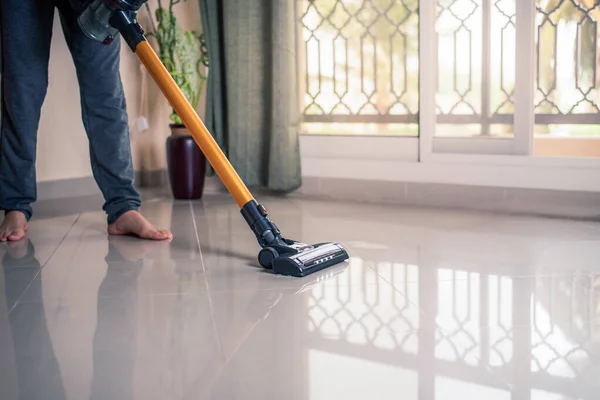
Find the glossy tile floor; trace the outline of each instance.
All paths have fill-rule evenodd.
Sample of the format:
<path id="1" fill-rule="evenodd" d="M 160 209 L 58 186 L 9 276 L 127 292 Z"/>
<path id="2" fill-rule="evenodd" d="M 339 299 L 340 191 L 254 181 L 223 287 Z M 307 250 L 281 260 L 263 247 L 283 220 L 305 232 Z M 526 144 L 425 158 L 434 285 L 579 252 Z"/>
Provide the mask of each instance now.
<path id="1" fill-rule="evenodd" d="M 257 244 L 229 196 L 214 194 L 199 202 L 172 202 L 168 196 L 148 195 L 142 211 L 156 224 L 171 227 L 175 236 L 171 243 L 150 243 L 128 238 L 107 238 L 100 202 L 83 199 L 40 205 L 26 241 L 0 246 L 0 399 L 55 400 L 107 399 L 164 400 L 177 399 L 374 399 L 432 400 L 465 399 L 598 400 L 600 394 L 600 223 L 302 200 L 286 198 L 261 198 L 286 236 L 313 242 L 334 240 L 343 243 L 352 255 L 348 263 L 302 279 L 274 276 L 256 267 Z"/>

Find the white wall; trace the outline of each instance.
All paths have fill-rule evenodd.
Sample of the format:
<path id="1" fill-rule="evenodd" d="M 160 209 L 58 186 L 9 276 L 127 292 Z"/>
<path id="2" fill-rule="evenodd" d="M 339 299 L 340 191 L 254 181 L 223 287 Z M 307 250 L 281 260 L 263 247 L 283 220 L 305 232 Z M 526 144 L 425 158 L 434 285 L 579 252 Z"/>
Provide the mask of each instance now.
<path id="1" fill-rule="evenodd" d="M 75 178 L 90 177 L 91 173 L 87 138 L 82 124 L 78 85 L 72 60 L 64 39 L 56 12 L 49 71 L 49 84 L 48 93 L 43 108 L 38 135 L 37 178 L 38 182 Z M 122 50 L 121 73 L 127 99 L 131 130 L 133 158 L 136 171 L 166 169 L 165 141 L 169 133 L 169 107 L 152 81 L 148 82 L 149 93 L 147 97 L 151 130 L 140 134 L 135 127 L 135 121 L 138 117 L 140 98 L 140 63 L 136 57 L 123 42 Z M 187 1 L 177 5 L 177 14 L 184 28 L 201 30 L 198 1 Z M 149 30 L 146 10 L 141 10 L 140 19 L 144 26 Z M 202 119 L 204 106 L 201 100 L 198 110 Z M 148 1 L 152 10 L 156 6 L 157 0 Z"/>

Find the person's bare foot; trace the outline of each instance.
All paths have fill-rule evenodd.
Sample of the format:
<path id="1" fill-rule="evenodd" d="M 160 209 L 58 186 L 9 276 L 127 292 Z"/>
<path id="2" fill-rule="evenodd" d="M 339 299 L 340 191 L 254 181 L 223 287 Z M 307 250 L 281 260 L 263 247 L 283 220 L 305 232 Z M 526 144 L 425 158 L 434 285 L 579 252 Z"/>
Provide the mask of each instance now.
<path id="1" fill-rule="evenodd" d="M 25 216 L 22 212 L 16 211 L 11 211 L 6 214 L 2 224 L 0 224 L 0 242 L 13 241 L 17 241 L 23 238 L 28 229 L 28 225 L 27 220 Z"/>
<path id="2" fill-rule="evenodd" d="M 133 235 L 142 239 L 157 240 L 168 240 L 172 239 L 172 234 L 169 230 L 163 229 L 159 229 L 152 224 L 138 212 L 131 210 L 133 211 L 128 211 L 122 215 L 113 223 L 108 226 L 108 233 L 111 235 Z"/>
<path id="3" fill-rule="evenodd" d="M 145 258 L 149 252 L 155 251 L 162 246 L 166 246 L 168 249 L 169 243 L 167 240 L 152 241 L 142 240 L 138 240 L 119 235 L 110 235 L 108 239 L 109 243 L 113 246 L 109 249 L 111 258 L 116 259 L 122 259 L 130 262 L 134 262 Z"/>

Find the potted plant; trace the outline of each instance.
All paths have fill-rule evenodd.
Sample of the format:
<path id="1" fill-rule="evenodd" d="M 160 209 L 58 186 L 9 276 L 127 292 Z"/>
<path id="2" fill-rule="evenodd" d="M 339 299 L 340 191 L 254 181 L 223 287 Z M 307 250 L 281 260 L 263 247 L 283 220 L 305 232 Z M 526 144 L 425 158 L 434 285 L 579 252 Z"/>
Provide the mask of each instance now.
<path id="1" fill-rule="evenodd" d="M 208 54 L 203 35 L 191 30 L 183 31 L 173 11 L 174 6 L 182 0 L 169 0 L 167 9 L 163 7 L 161 0 L 159 0 L 157 8 L 154 13 L 156 25 L 152 22 L 153 31 L 149 34 L 157 40 L 159 57 L 192 106 L 196 109 L 207 77 L 208 59 Z M 206 167 L 206 159 L 176 112 L 172 110 L 170 117 L 171 122 L 170 127 L 171 133 L 166 142 L 167 167 L 172 194 L 177 199 L 196 199 L 202 197 Z M 147 10 L 152 17 L 148 4 L 146 3 Z"/>

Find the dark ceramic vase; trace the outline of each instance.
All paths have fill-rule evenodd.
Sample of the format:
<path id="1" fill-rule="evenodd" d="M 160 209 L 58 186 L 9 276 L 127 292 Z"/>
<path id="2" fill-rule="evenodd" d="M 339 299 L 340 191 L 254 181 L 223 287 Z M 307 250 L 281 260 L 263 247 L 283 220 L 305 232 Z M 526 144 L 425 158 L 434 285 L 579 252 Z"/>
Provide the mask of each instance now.
<path id="1" fill-rule="evenodd" d="M 167 139 L 166 143 L 168 172 L 172 194 L 175 199 L 198 199 L 202 197 L 204 186 L 206 167 L 206 158 L 183 124 L 171 124 L 171 134 Z"/>

